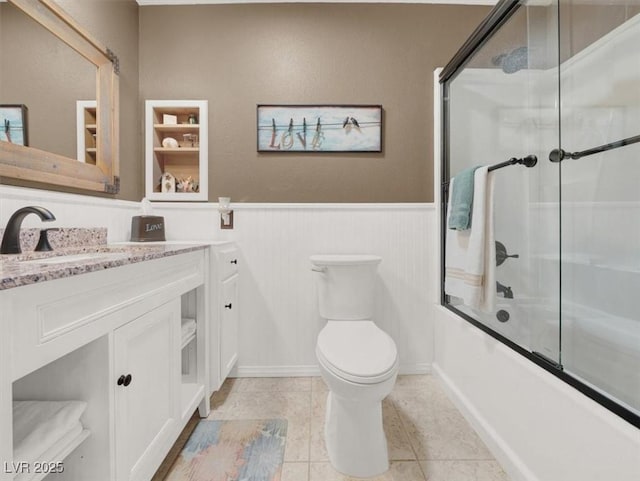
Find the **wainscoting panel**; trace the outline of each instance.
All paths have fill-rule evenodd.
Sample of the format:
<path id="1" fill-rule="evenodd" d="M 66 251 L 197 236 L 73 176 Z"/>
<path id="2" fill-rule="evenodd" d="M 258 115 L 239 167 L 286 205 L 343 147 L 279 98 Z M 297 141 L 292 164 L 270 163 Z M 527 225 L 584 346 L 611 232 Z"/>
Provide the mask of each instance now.
<path id="1" fill-rule="evenodd" d="M 273 375 L 303 375 L 315 373 L 303 368 L 316 366 L 315 343 L 323 322 L 318 315 L 314 274 L 310 269 L 309 257 L 314 254 L 331 253 L 363 253 L 380 255 L 383 259 L 379 267 L 379 281 L 375 319 L 378 324 L 394 338 L 398 347 L 402 372 L 424 372 L 428 370 L 432 356 L 432 323 L 428 317 L 430 294 L 433 290 L 432 264 L 429 254 L 432 241 L 431 228 L 433 209 L 429 206 L 386 207 L 382 206 L 325 206 L 319 205 L 282 207 L 265 206 L 247 207 L 236 209 L 234 237 L 241 249 L 243 265 L 240 272 L 241 299 L 240 356 L 238 375 Z"/>
<path id="2" fill-rule="evenodd" d="M 167 240 L 235 240 L 240 248 L 240 344 L 239 361 L 235 374 L 241 376 L 278 376 L 318 374 L 314 348 L 317 335 L 324 323 L 318 316 L 314 274 L 310 269 L 309 257 L 314 254 L 331 253 L 363 253 L 380 255 L 383 259 L 379 267 L 379 279 L 375 319 L 379 326 L 391 335 L 397 344 L 403 373 L 429 372 L 433 353 L 433 331 L 432 308 L 437 295 L 435 210 L 431 204 L 234 204 L 234 230 L 220 230 L 217 203 L 153 203 L 154 214 L 165 216 Z M 110 243 L 129 240 L 131 216 L 140 214 L 139 203 L 2 186 L 0 190 L 0 225 L 4 225 L 14 210 L 25 205 L 41 205 L 52 210 L 57 217 L 56 226 L 71 227 L 108 227 Z M 42 224 L 35 215 L 25 219 L 31 228 Z"/>
<path id="3" fill-rule="evenodd" d="M 324 324 L 318 315 L 314 274 L 310 269 L 309 256 L 322 253 L 364 253 L 380 255 L 383 259 L 379 269 L 378 293 L 375 318 L 378 325 L 393 337 L 398 347 L 402 373 L 429 372 L 433 348 L 431 311 L 437 291 L 435 271 L 435 211 L 432 204 L 252 204 L 233 204 L 235 229 L 220 231 L 217 204 L 154 204 L 156 211 L 165 216 L 168 239 L 232 239 L 240 246 L 240 348 L 239 363 L 233 374 L 239 376 L 305 376 L 319 374 L 314 350 L 317 335 Z"/>

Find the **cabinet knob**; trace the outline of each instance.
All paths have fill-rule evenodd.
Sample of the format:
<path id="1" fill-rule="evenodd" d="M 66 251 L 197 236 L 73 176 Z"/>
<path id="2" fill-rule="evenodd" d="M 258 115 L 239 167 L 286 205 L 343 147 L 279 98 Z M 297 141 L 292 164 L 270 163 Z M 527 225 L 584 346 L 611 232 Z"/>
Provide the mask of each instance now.
<path id="1" fill-rule="evenodd" d="M 232 264 L 236 264 L 236 266 L 238 262 L 237 259 L 232 260 L 229 262 Z"/>
<path id="2" fill-rule="evenodd" d="M 232 309 L 232 303 L 228 303 L 230 304 L 226 304 L 223 306 L 227 309 Z"/>
<path id="3" fill-rule="evenodd" d="M 118 387 L 119 386 L 123 385 L 125 380 L 125 376 L 123 375 L 122 375 L 118 378 L 117 383 Z"/>
<path id="4" fill-rule="evenodd" d="M 124 375 L 122 375 L 118 378 L 117 383 L 118 386 L 124 385 L 125 387 L 130 385 L 132 378 L 131 374 L 127 374 L 126 376 Z"/>

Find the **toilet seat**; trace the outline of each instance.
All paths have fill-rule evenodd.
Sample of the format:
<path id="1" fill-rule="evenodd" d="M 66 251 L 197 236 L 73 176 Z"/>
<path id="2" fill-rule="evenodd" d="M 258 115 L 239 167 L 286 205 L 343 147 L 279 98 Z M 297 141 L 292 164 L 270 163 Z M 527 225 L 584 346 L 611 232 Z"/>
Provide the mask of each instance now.
<path id="1" fill-rule="evenodd" d="M 319 361 L 330 371 L 338 377 L 359 384 L 374 384 L 382 382 L 393 376 L 397 370 L 398 360 L 396 347 L 392 338 L 371 321 L 359 321 L 329 320 L 318 336 L 316 352 Z"/>

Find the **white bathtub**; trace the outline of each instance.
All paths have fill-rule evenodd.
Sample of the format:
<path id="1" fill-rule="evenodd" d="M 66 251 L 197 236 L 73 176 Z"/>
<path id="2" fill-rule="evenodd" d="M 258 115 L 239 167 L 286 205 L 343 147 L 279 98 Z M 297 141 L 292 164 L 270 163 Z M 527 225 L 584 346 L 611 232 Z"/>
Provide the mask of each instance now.
<path id="1" fill-rule="evenodd" d="M 555 361 L 560 360 L 565 371 L 640 415 L 640 321 L 616 316 L 591 308 L 563 302 L 561 316 L 556 303 L 529 298 L 499 299 L 494 314 L 478 313 L 464 306 L 456 307 L 527 350 L 538 352 Z M 496 314 L 500 309 L 509 312 L 509 320 L 503 323 L 498 320 Z"/>

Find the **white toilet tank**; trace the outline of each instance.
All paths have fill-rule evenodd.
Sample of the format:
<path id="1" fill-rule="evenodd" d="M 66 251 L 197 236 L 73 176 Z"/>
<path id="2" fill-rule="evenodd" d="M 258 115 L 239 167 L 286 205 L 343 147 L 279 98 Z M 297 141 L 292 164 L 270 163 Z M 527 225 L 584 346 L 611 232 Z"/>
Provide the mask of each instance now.
<path id="1" fill-rule="evenodd" d="M 317 272 L 316 277 L 318 285 L 318 296 L 320 316 L 326 319 L 337 320 L 359 320 L 372 319 L 373 313 L 375 296 L 375 272 L 382 258 L 374 255 L 314 255 L 309 258 L 313 265 L 312 269 Z"/>

